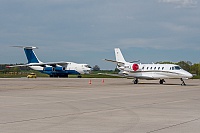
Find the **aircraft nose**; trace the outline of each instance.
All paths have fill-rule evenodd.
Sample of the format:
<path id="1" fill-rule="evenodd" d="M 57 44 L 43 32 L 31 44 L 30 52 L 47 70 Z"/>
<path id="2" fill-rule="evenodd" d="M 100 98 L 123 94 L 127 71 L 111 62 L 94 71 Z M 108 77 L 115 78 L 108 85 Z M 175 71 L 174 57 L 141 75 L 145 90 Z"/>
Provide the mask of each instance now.
<path id="1" fill-rule="evenodd" d="M 91 70 L 84 70 L 84 74 L 90 74 L 91 72 Z"/>
<path id="2" fill-rule="evenodd" d="M 186 74 L 185 72 L 185 77 L 188 78 L 192 78 L 193 76 L 191 73 L 187 72 Z"/>
<path id="3" fill-rule="evenodd" d="M 194 76 L 190 73 L 188 73 L 187 76 L 188 78 L 192 78 Z"/>

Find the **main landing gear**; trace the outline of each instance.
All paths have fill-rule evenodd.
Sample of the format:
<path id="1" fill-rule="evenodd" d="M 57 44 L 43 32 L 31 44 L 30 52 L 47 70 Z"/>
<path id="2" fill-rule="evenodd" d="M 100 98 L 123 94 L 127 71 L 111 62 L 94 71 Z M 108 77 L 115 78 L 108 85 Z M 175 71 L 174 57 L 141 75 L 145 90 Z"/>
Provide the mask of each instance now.
<path id="1" fill-rule="evenodd" d="M 134 85 L 135 84 L 138 84 L 138 78 L 137 78 L 133 80 Z M 160 79 L 159 83 L 162 84 L 166 81 L 164 79 Z"/>
<path id="2" fill-rule="evenodd" d="M 138 78 L 136 78 L 132 81 L 134 84 L 138 84 Z M 185 82 L 184 82 L 183 78 L 179 79 L 182 81 L 181 86 L 186 86 Z M 164 79 L 160 79 L 159 83 L 162 84 L 166 81 Z"/>
<path id="3" fill-rule="evenodd" d="M 186 85 L 183 79 L 181 78 L 180 80 L 182 81 L 181 86 L 186 86 Z"/>
<path id="4" fill-rule="evenodd" d="M 77 78 L 82 78 L 82 76 L 80 75 L 78 75 Z"/>
<path id="5" fill-rule="evenodd" d="M 138 84 L 138 78 L 137 78 L 133 80 L 134 85 L 135 84 Z"/>
<path id="6" fill-rule="evenodd" d="M 160 79 L 159 83 L 162 84 L 166 81 L 164 79 Z"/>
<path id="7" fill-rule="evenodd" d="M 56 74 L 52 74 L 51 76 L 50 74 L 50 77 L 59 78 L 59 77 L 64 78 L 68 78 L 68 74 L 64 74 L 60 75 Z"/>

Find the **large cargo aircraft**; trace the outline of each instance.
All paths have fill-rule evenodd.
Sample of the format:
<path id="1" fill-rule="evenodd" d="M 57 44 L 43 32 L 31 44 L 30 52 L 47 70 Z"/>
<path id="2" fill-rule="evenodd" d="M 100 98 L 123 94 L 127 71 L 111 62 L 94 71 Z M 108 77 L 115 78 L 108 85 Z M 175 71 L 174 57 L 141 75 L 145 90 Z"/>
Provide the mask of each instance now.
<path id="1" fill-rule="evenodd" d="M 130 62 L 125 61 L 120 49 L 119 48 L 115 48 L 115 54 L 116 60 L 111 60 L 105 59 L 106 61 L 113 62 L 117 64 L 117 69 L 119 69 L 120 70 L 119 75 L 127 77 L 133 77 L 134 79 L 134 84 L 138 84 L 138 79 L 142 79 L 155 80 L 155 79 L 160 80 L 159 84 L 162 84 L 166 81 L 163 79 L 179 79 L 182 81 L 181 85 L 186 85 L 184 81 L 184 79 L 192 78 L 192 74 L 184 70 L 179 66 L 174 64 L 145 64 Z"/>
<path id="2" fill-rule="evenodd" d="M 80 64 L 72 62 L 62 62 L 64 61 L 58 62 L 50 62 L 44 63 L 39 60 L 36 55 L 33 49 L 38 49 L 37 47 L 29 46 L 12 46 L 14 47 L 23 48 L 27 58 L 28 62 L 27 64 L 23 65 L 6 66 L 9 68 L 10 67 L 14 67 L 27 66 L 34 70 L 41 71 L 39 72 L 47 74 L 51 77 L 68 77 L 69 74 L 74 74 L 79 76 L 77 77 L 81 77 L 81 74 L 89 74 L 91 72 L 91 68 L 90 65 L 86 64 Z"/>

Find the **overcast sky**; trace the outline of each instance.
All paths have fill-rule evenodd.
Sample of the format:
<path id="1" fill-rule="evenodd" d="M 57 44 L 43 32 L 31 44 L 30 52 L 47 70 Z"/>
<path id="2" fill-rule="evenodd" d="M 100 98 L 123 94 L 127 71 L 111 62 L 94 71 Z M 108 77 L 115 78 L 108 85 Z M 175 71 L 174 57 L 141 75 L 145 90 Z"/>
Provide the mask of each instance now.
<path id="1" fill-rule="evenodd" d="M 127 61 L 137 60 L 141 60 L 141 63 L 148 63 L 160 61 L 169 61 L 176 62 L 184 60 L 196 63 L 200 62 L 200 0 L 0 0 L 0 63 L 27 63 L 26 58 L 22 49 L 10 47 L 15 45 L 30 46 L 36 46 L 40 48 L 35 52 L 40 60 L 44 62 L 55 61 L 72 61 L 80 63 L 87 63 L 92 66 L 99 65 L 101 69 L 114 69 L 115 64 L 103 61 L 102 59 L 115 59 L 114 52 L 114 47 L 119 47 Z"/>

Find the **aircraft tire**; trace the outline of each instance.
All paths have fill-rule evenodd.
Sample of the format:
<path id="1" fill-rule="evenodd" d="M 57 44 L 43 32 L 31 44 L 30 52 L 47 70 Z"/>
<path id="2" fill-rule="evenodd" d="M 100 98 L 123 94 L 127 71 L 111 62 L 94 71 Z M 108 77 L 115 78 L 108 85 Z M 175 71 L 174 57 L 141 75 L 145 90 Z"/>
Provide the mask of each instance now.
<path id="1" fill-rule="evenodd" d="M 164 79 L 160 79 L 159 83 L 162 84 L 166 81 Z"/>
<path id="2" fill-rule="evenodd" d="M 138 84 L 138 79 L 135 79 L 134 82 L 134 84 Z"/>

